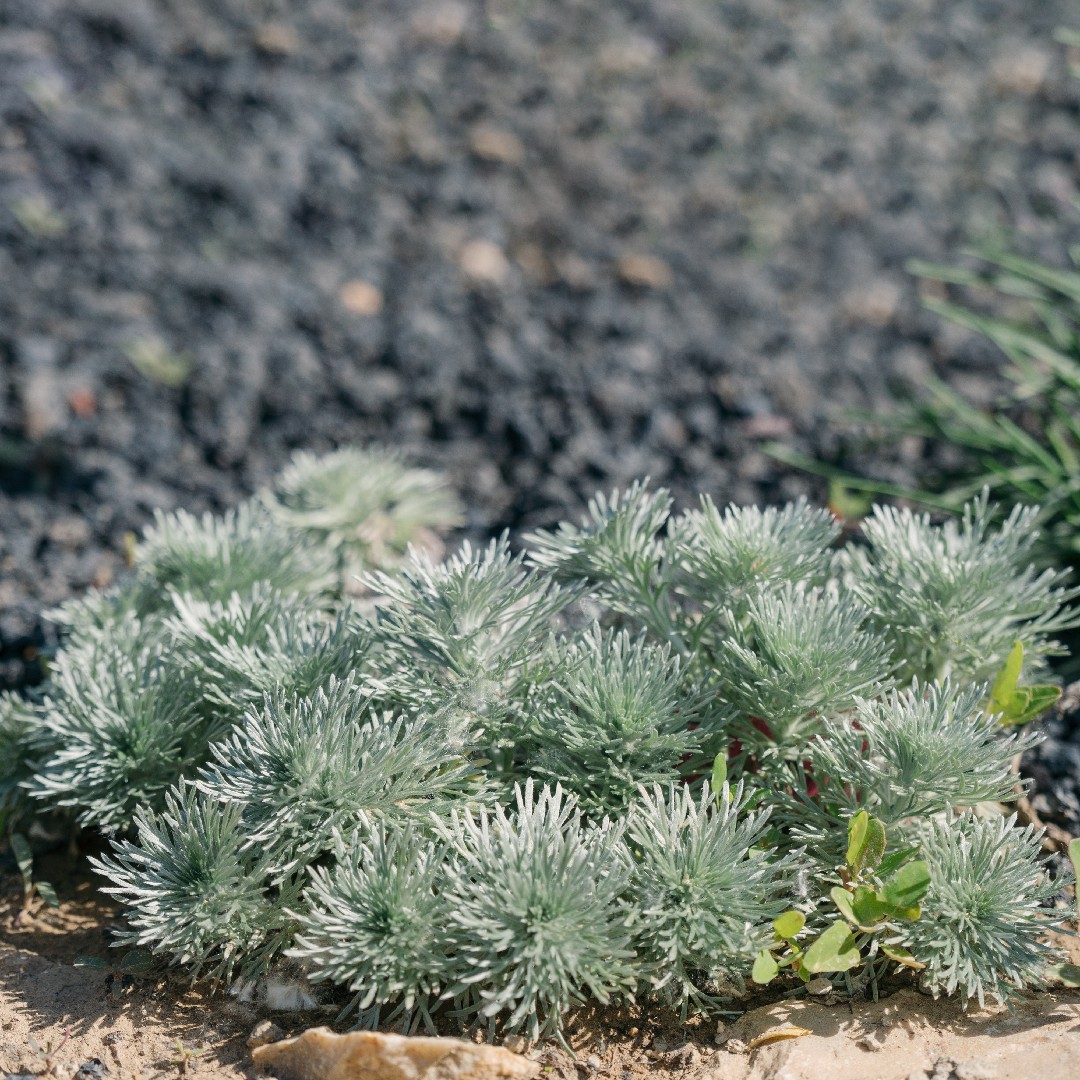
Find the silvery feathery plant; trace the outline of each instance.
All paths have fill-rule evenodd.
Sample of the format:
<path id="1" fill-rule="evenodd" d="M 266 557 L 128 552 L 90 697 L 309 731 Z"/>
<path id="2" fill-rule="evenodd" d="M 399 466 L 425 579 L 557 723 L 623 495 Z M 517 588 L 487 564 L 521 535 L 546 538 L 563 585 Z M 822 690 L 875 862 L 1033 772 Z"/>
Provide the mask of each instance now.
<path id="1" fill-rule="evenodd" d="M 566 1013 L 584 1002 L 652 1001 L 685 1014 L 730 1007 L 750 984 L 829 978 L 842 987 L 876 989 L 890 972 L 915 971 L 931 991 L 983 1000 L 1041 980 L 1053 955 L 1043 936 L 1061 917 L 1049 901 L 1068 884 L 1040 862 L 1038 837 L 999 812 L 1017 789 L 1012 761 L 1038 737 L 1022 726 L 1055 698 L 1045 674 L 1059 632 L 1080 623 L 1063 576 L 1029 567 L 1035 520 L 1019 510 L 994 529 L 985 497 L 973 502 L 960 522 L 941 525 L 905 510 L 878 509 L 846 547 L 830 514 L 799 503 L 776 509 L 700 507 L 675 515 L 668 494 L 643 484 L 593 500 L 584 521 L 531 535 L 516 554 L 506 537 L 439 559 L 431 535 L 456 520 L 456 503 L 432 478 L 366 451 L 299 457 L 274 489 L 221 518 L 161 515 L 137 547 L 130 577 L 55 613 L 67 636 L 35 700 L 0 699 L 1 809 L 25 818 L 28 806 L 67 814 L 112 836 L 113 849 L 95 864 L 127 911 L 122 940 L 222 982 L 250 984 L 289 964 L 316 987 L 340 987 L 355 1022 L 435 1029 L 440 1013 L 537 1038 L 560 1034 Z"/>
<path id="2" fill-rule="evenodd" d="M 304 534 L 322 548 L 334 553 L 341 571 L 354 574 L 368 567 L 392 565 L 400 561 L 410 545 L 423 548 L 440 547 L 439 533 L 462 524 L 462 510 L 458 500 L 436 472 L 409 467 L 398 454 L 348 447 L 323 456 L 302 452 L 297 454 L 262 500 L 272 515 L 290 530 Z"/>

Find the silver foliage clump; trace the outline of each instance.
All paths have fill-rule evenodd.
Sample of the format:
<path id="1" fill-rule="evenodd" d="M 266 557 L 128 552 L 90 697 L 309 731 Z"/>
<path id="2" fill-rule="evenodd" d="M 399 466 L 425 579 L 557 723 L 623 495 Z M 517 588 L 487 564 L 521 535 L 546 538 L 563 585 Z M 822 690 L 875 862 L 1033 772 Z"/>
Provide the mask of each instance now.
<path id="1" fill-rule="evenodd" d="M 349 447 L 324 455 L 298 452 L 264 497 L 264 502 L 274 518 L 318 547 L 335 553 L 343 570 L 357 571 L 366 567 L 392 565 L 401 559 L 410 544 L 422 547 L 439 546 L 438 534 L 463 523 L 462 505 L 437 472 L 409 467 L 399 454 Z"/>
<path id="2" fill-rule="evenodd" d="M 640 785 L 681 778 L 685 764 L 700 752 L 701 738 L 693 728 L 704 720 L 708 693 L 687 691 L 680 659 L 666 647 L 647 642 L 641 635 L 631 638 L 627 632 L 603 633 L 593 630 L 562 650 L 562 667 L 553 671 L 549 696 L 535 705 L 530 730 L 536 746 L 527 768 L 536 775 L 564 785 L 592 816 L 624 813 L 636 803 Z"/>
<path id="3" fill-rule="evenodd" d="M 208 601 L 225 598 L 235 592 L 244 594 L 257 585 L 269 586 L 284 594 L 316 594 L 331 587 L 333 564 L 329 552 L 317 545 L 300 543 L 292 532 L 277 525 L 268 512 L 253 502 L 218 517 L 208 514 L 198 517 L 183 510 L 168 514 L 158 512 L 137 549 L 137 563 L 147 596 L 143 606 L 150 607 L 159 596 L 171 591 Z"/>
<path id="4" fill-rule="evenodd" d="M 645 788 L 628 818 L 628 839 L 634 855 L 634 895 L 642 916 L 638 944 L 641 961 L 654 993 L 664 1002 L 679 1007 L 684 1017 L 690 1005 L 707 1006 L 725 984 L 740 985 L 755 955 L 771 937 L 770 920 L 780 914 L 787 899 L 789 863 L 769 856 L 759 848 L 764 838 L 769 811 L 747 812 L 748 795 L 742 787 L 712 792 L 707 782 L 696 797 L 687 785 Z"/>
<path id="5" fill-rule="evenodd" d="M 308 907 L 299 915 L 300 928 L 289 954 L 307 964 L 312 982 L 339 983 L 355 994 L 351 1007 L 357 1009 L 364 1026 L 376 1026 L 380 1020 L 391 1022 L 403 1013 L 407 1024 L 420 1019 L 427 1030 L 435 1032 L 432 1016 L 445 986 L 465 973 L 446 931 L 447 914 L 445 849 L 419 828 L 407 823 L 393 826 L 383 821 L 337 839 L 337 857 L 333 867 L 314 866 L 305 899 Z"/>
<path id="6" fill-rule="evenodd" d="M 987 817 L 984 805 L 1013 798 L 1013 758 L 1036 740 L 1002 704 L 1009 679 L 1037 703 L 1054 694 L 1030 683 L 1060 649 L 1055 635 L 1080 623 L 1062 576 L 1029 568 L 1034 518 L 1020 510 L 993 532 L 985 499 L 944 526 L 905 511 L 880 510 L 864 523 L 862 542 L 837 549 L 838 523 L 804 503 L 767 509 L 701 506 L 675 515 L 669 493 L 642 485 L 594 499 L 583 522 L 528 537 L 529 551 L 515 552 L 506 537 L 438 559 L 431 532 L 457 522 L 457 504 L 432 477 L 368 452 L 344 451 L 323 459 L 300 455 L 273 489 L 222 518 L 162 514 L 137 549 L 131 575 L 109 590 L 67 603 L 56 615 L 67 635 L 37 701 L 0 700 L 0 813 L 50 807 L 113 835 L 113 850 L 95 863 L 127 910 L 120 939 L 219 980 L 257 980 L 282 963 L 300 964 L 310 980 L 343 988 L 357 1023 L 435 1027 L 438 1010 L 530 1037 L 560 1036 L 567 1012 L 589 1001 L 654 1000 L 685 1015 L 722 1009 L 754 978 L 815 969 L 863 986 L 877 978 L 885 958 L 921 967 L 932 990 L 983 1000 L 1038 981 L 1049 955 L 1040 935 L 1056 920 L 1046 901 L 1061 889 L 1036 859 L 1038 836 Z M 864 830 L 854 856 L 850 830 Z"/>
<path id="7" fill-rule="evenodd" d="M 370 695 L 359 691 L 350 677 L 340 681 L 333 677 L 309 697 L 267 694 L 262 710 L 249 712 L 243 723 L 211 747 L 211 761 L 200 772 L 197 788 L 211 799 L 241 807 L 247 847 L 258 849 L 273 863 L 275 878 L 305 867 L 333 848 L 334 837 L 374 818 L 415 816 L 480 793 L 484 787 L 468 757 L 468 733 L 434 723 L 429 713 L 407 716 L 379 713 Z"/>
<path id="8" fill-rule="evenodd" d="M 175 780 L 200 762 L 208 750 L 210 732 L 205 718 L 180 673 L 161 659 L 161 641 L 131 614 L 110 631 L 76 637 L 57 657 L 39 722 L 28 734 L 28 742 L 41 755 L 34 775 L 27 785 L 30 794 L 55 806 L 75 808 L 79 823 L 111 831 L 127 828 L 139 807 L 158 806 Z"/>
<path id="9" fill-rule="evenodd" d="M 1078 589 L 1065 587 L 1066 571 L 1036 570 L 1030 563 L 1037 537 L 1037 508 L 1016 507 L 997 531 L 991 530 L 991 508 L 986 494 L 966 506 L 961 519 L 932 528 L 928 515 L 878 505 L 862 525 L 867 547 L 849 546 L 838 555 L 839 571 L 852 594 L 873 613 L 880 633 L 901 661 L 901 675 L 929 682 L 952 675 L 978 681 L 990 681 L 1017 639 L 1023 643 L 1030 667 L 1036 670 L 1045 666 L 1045 656 L 1063 655 L 1064 649 L 1053 635 L 1076 625 L 1075 610 L 1065 606 L 1077 598 Z"/>
<path id="10" fill-rule="evenodd" d="M 910 820 L 924 820 L 947 809 L 1010 800 L 1018 783 L 1011 767 L 1012 760 L 1039 740 L 1031 730 L 1004 734 L 997 717 L 986 709 L 986 687 L 979 685 L 961 687 L 951 682 L 924 686 L 916 681 L 908 688 L 876 700 L 859 699 L 852 716 L 831 720 L 826 737 L 815 742 L 810 752 L 817 773 L 822 776 L 828 799 L 838 799 L 848 813 L 867 808 L 888 827 Z"/>
<path id="11" fill-rule="evenodd" d="M 952 820 L 933 820 L 920 830 L 922 854 L 930 866 L 932 884 L 924 902 L 924 916 L 906 926 L 896 939 L 926 965 L 924 980 L 934 995 L 958 993 L 983 1005 L 988 997 L 1003 1001 L 1013 990 L 1042 985 L 1055 952 L 1046 940 L 1046 931 L 1064 922 L 1062 914 L 1044 906 L 1061 891 L 1061 882 L 1051 879 L 1041 857 L 1041 835 L 1030 826 L 1018 830 L 1015 817 L 989 820 L 967 814 Z"/>
<path id="12" fill-rule="evenodd" d="M 527 569 L 522 556 L 513 554 L 505 536 L 478 550 L 466 542 L 458 553 L 439 565 L 426 553 L 414 552 L 396 573 L 374 572 L 365 576 L 364 583 L 379 600 L 368 629 L 380 662 L 370 681 L 375 692 L 397 708 L 431 711 L 452 727 L 468 726 L 484 750 L 493 772 L 503 778 L 508 792 L 523 758 L 528 756 L 527 730 L 539 701 L 546 696 L 549 668 L 560 663 L 547 647 L 556 621 L 582 589 L 562 586 Z"/>
<path id="13" fill-rule="evenodd" d="M 449 868 L 445 888 L 447 929 L 460 970 L 450 992 L 474 1004 L 482 1018 L 505 1013 L 509 1030 L 524 1030 L 531 1039 L 559 1032 L 564 1013 L 590 999 L 604 1003 L 635 989 L 637 973 L 632 945 L 634 912 L 625 899 L 632 867 L 618 826 L 584 824 L 574 804 L 558 786 L 537 792 L 531 783 L 516 790 L 514 807 L 455 811 L 439 826 L 439 835 L 449 848 Z"/>
<path id="14" fill-rule="evenodd" d="M 193 975 L 206 974 L 220 982 L 261 972 L 291 938 L 293 926 L 287 909 L 298 900 L 299 885 L 295 880 L 271 890 L 265 858 L 248 844 L 239 805 L 205 800 L 191 785 L 184 784 L 167 794 L 162 812 L 138 811 L 135 818 L 136 841 L 118 840 L 113 854 L 90 860 L 110 883 L 104 890 L 129 904 L 128 928 L 117 935 L 118 944 L 138 945 L 191 968 Z"/>
<path id="15" fill-rule="evenodd" d="M 737 618 L 763 587 L 802 582 L 812 586 L 823 584 L 828 574 L 832 544 L 840 534 L 840 525 L 828 510 L 811 508 L 803 501 L 783 507 L 766 508 L 730 506 L 721 511 L 708 496 L 704 496 L 699 509 L 688 511 L 671 524 L 667 548 L 679 592 L 707 604 L 713 610 L 733 611 Z"/>
<path id="16" fill-rule="evenodd" d="M 723 639 L 717 651 L 716 665 L 722 695 L 731 711 L 733 728 L 744 744 L 756 744 L 762 753 L 800 754 L 812 736 L 819 731 L 825 718 L 849 712 L 860 695 L 880 693 L 891 685 L 891 660 L 886 644 L 867 627 L 869 613 L 837 588 L 809 587 L 785 582 L 773 590 L 758 592 L 748 602 L 740 630 Z"/>

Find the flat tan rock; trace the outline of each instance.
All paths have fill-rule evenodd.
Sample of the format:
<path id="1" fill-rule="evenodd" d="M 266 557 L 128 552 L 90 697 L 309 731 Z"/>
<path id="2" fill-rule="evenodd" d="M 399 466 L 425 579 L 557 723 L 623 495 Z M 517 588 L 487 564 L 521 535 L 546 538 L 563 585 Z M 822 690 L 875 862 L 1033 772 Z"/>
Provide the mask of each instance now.
<path id="1" fill-rule="evenodd" d="M 452 1038 L 415 1036 L 410 1037 L 372 1032 L 354 1032 L 338 1035 L 323 1027 L 310 1029 L 297 1037 L 253 1049 L 252 1057 L 257 1067 L 269 1071 L 281 1080 L 515 1080 L 536 1077 L 539 1065 L 502 1048 L 476 1044 Z"/>

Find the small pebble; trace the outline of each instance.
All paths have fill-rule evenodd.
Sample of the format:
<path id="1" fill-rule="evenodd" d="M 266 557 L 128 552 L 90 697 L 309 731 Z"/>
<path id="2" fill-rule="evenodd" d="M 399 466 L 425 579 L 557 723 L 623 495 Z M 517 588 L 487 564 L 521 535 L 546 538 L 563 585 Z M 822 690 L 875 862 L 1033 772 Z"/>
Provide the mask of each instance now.
<path id="1" fill-rule="evenodd" d="M 832 986 L 831 981 L 821 976 L 811 979 L 806 985 L 807 993 L 813 996 L 823 996 L 829 994 L 832 990 Z"/>
<path id="2" fill-rule="evenodd" d="M 510 269 L 510 265 L 503 251 L 496 244 L 483 240 L 475 240 L 466 244 L 461 250 L 458 260 L 459 267 L 467 280 L 474 285 L 499 285 L 505 280 Z"/>
<path id="3" fill-rule="evenodd" d="M 284 1031 L 270 1020 L 263 1020 L 256 1025 L 249 1036 L 247 1041 L 249 1048 L 255 1048 L 279 1041 L 284 1037 Z"/>
<path id="4" fill-rule="evenodd" d="M 663 260 L 654 256 L 642 254 L 627 254 L 620 257 L 616 264 L 616 273 L 624 283 L 642 288 L 661 289 L 669 288 L 673 282 L 673 274 L 669 265 Z"/>
<path id="5" fill-rule="evenodd" d="M 648 70 L 655 65 L 662 55 L 661 47 L 655 40 L 642 36 L 634 36 L 623 40 L 610 43 L 601 48 L 596 59 L 596 67 L 601 74 L 609 76 L 621 76 L 638 74 Z"/>
<path id="6" fill-rule="evenodd" d="M 891 321 L 899 306 L 902 298 L 902 291 L 898 284 L 888 279 L 880 278 L 870 282 L 847 296 L 844 302 L 844 309 L 847 316 L 853 323 L 864 323 L 873 326 L 883 327 Z"/>
<path id="7" fill-rule="evenodd" d="M 359 280 L 347 281 L 340 289 L 338 296 L 343 307 L 351 313 L 364 316 L 373 316 L 379 314 L 384 304 L 384 298 L 382 292 L 375 286 L 367 281 Z"/>
<path id="8" fill-rule="evenodd" d="M 469 9 L 465 4 L 451 0 L 445 2 L 426 5 L 412 19 L 412 32 L 419 41 L 443 47 L 451 47 L 460 39 L 466 27 L 469 16 Z"/>
<path id="9" fill-rule="evenodd" d="M 265 55 L 283 57 L 295 53 L 301 46 L 302 42 L 294 29 L 287 24 L 274 22 L 270 22 L 258 27 L 255 31 L 253 37 L 257 49 Z"/>
<path id="10" fill-rule="evenodd" d="M 555 269 L 561 281 L 572 290 L 581 291 L 590 289 L 596 285 L 596 276 L 591 266 L 584 258 L 573 252 L 568 252 L 557 256 L 554 261 Z"/>
<path id="11" fill-rule="evenodd" d="M 489 162 L 510 165 L 520 164 L 525 158 L 525 149 L 520 139 L 511 132 L 486 125 L 481 125 L 474 129 L 470 137 L 470 149 L 476 157 Z"/>
<path id="12" fill-rule="evenodd" d="M 1027 95 L 1034 94 L 1043 84 L 1050 68 L 1050 60 L 1047 54 L 1038 48 L 1029 48 L 1011 49 L 992 67 L 991 78 L 996 89 L 1007 94 L 1012 93 Z"/>

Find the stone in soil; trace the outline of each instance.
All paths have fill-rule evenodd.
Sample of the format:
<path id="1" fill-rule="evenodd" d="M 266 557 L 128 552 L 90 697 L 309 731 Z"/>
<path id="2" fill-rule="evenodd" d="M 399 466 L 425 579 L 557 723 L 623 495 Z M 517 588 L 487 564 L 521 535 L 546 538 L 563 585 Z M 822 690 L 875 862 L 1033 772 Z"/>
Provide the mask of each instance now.
<path id="1" fill-rule="evenodd" d="M 254 1048 L 251 1056 L 257 1068 L 270 1071 L 280 1080 L 525 1080 L 539 1075 L 540 1065 L 503 1048 L 451 1038 L 418 1036 L 413 1037 L 362 1031 L 336 1035 L 327 1028 L 313 1028 L 295 1038 Z"/>

